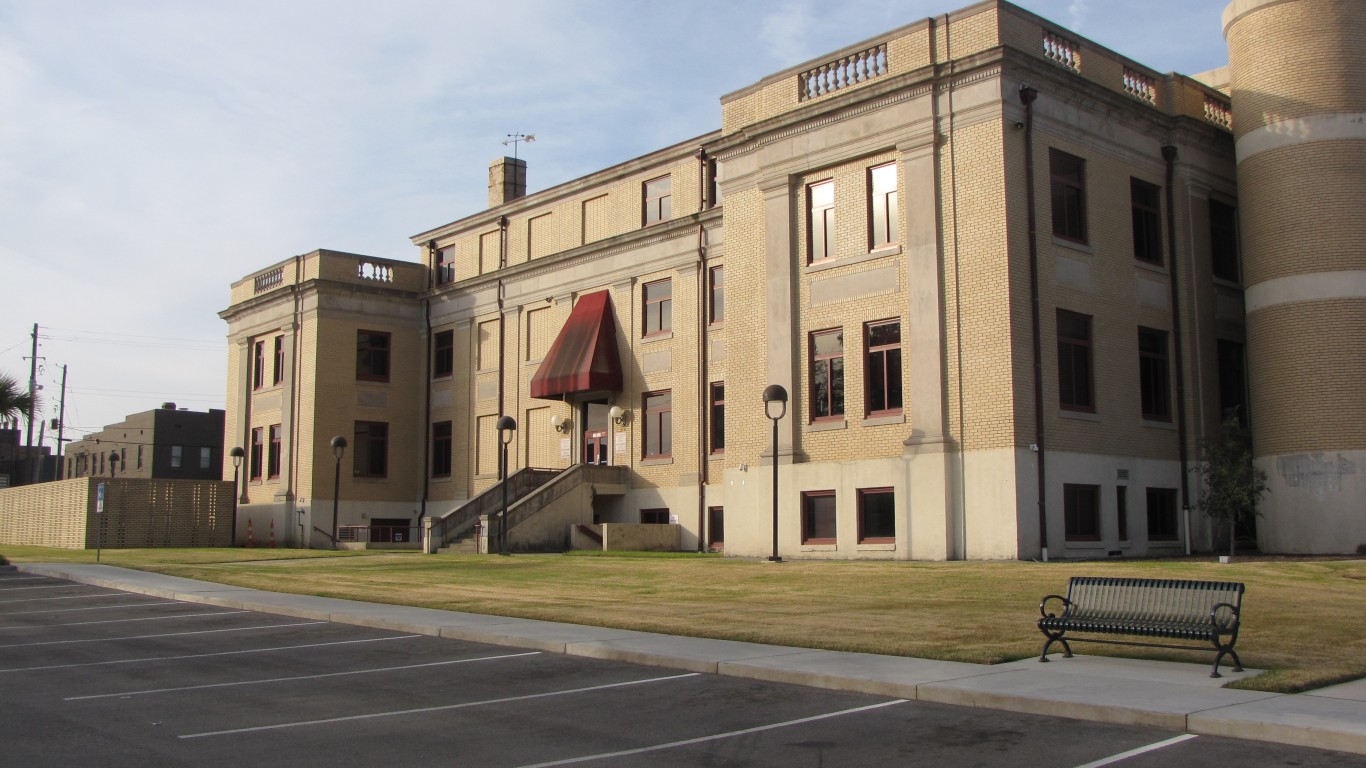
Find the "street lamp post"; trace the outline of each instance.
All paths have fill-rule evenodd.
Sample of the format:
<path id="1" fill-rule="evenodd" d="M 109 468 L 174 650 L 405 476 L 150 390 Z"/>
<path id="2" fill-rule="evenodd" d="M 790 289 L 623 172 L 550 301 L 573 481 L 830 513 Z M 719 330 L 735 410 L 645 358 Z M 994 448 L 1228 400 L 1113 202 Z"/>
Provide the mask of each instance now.
<path id="1" fill-rule="evenodd" d="M 239 497 L 239 473 L 245 454 L 244 449 L 239 446 L 232 448 L 229 452 L 234 468 L 230 546 L 235 546 Z"/>
<path id="2" fill-rule="evenodd" d="M 512 417 L 504 415 L 498 421 L 496 426 L 499 432 L 501 447 L 501 458 L 500 481 L 502 488 L 502 506 L 499 530 L 499 555 L 510 555 L 507 538 L 508 518 L 508 490 L 507 486 L 508 470 L 508 446 L 512 440 L 517 427 L 517 422 Z"/>
<path id="3" fill-rule="evenodd" d="M 783 561 L 778 552 L 778 466 L 779 460 L 778 449 L 778 422 L 785 414 L 787 408 L 788 394 L 783 385 L 771 384 L 765 388 L 762 395 L 766 417 L 773 422 L 773 446 L 772 461 L 773 471 L 772 494 L 772 553 L 768 560 L 775 563 Z M 775 402 L 777 406 L 777 414 L 773 413 Z"/>
<path id="4" fill-rule="evenodd" d="M 347 446 L 347 441 L 345 437 L 338 435 L 333 438 L 330 443 L 336 462 L 334 481 L 334 497 L 331 536 L 333 548 L 337 549 L 337 529 L 341 462 Z"/>

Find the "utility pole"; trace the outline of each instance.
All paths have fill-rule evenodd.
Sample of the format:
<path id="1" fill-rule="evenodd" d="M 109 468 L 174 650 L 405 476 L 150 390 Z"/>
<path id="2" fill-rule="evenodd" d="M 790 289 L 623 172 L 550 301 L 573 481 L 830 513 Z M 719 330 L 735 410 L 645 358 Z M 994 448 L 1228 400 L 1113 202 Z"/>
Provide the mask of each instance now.
<path id="1" fill-rule="evenodd" d="M 33 326 L 32 339 L 32 350 L 30 359 L 31 367 L 29 383 L 29 406 L 27 416 L 26 447 L 26 455 L 29 462 L 31 483 L 36 483 L 39 477 L 41 461 L 35 460 L 33 448 L 33 428 L 35 413 L 37 386 L 36 380 L 37 374 L 38 330 L 39 326 L 36 322 Z"/>
<path id="2" fill-rule="evenodd" d="M 26 447 L 32 449 L 33 426 L 35 411 L 38 339 L 38 324 L 34 323 L 32 334 L 32 350 L 30 358 L 31 367 L 29 383 L 29 406 L 27 416 Z"/>
<path id="3" fill-rule="evenodd" d="M 57 470 L 55 479 L 65 479 L 65 473 L 63 457 L 64 427 L 64 410 L 67 375 L 67 365 L 63 363 L 62 368 L 61 395 L 59 402 L 59 414 L 56 425 L 57 433 Z"/>

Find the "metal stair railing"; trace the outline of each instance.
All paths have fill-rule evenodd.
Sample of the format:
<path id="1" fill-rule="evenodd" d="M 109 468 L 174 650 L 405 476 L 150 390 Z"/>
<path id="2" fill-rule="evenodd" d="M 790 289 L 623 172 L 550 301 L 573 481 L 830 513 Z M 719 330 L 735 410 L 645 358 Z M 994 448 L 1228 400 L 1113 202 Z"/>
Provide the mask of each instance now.
<path id="1" fill-rule="evenodd" d="M 501 483 L 495 483 L 462 506 L 451 511 L 439 518 L 433 518 L 431 533 L 434 548 L 445 547 L 465 532 L 471 530 L 483 515 L 491 515 L 500 510 L 502 503 Z M 509 505 L 521 499 L 561 474 L 562 470 L 527 467 L 519 470 L 507 479 Z"/>

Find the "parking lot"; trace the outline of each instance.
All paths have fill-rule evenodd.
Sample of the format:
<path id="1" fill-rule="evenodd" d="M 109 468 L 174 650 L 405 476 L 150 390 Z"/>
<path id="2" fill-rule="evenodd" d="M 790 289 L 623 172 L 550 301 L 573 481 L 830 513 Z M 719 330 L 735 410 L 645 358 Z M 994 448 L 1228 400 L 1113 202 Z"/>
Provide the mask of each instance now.
<path id="1" fill-rule="evenodd" d="M 1366 759 L 1340 753 L 894 699 L 596 660 L 175 601 L 10 571 L 0 574 L 0 720 L 0 764 L 29 766 L 270 765 L 542 765 L 815 766 L 910 765 L 1153 766 L 1221 761 L 1247 765 L 1366 765 Z"/>

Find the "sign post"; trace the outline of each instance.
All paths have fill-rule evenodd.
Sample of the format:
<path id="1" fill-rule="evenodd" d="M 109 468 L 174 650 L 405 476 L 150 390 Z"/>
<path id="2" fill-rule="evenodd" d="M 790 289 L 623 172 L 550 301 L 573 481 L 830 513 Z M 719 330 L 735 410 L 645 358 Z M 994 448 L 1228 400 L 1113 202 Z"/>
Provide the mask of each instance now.
<path id="1" fill-rule="evenodd" d="M 102 543 L 103 517 L 106 489 L 106 484 L 102 482 L 97 484 L 97 500 L 95 513 L 96 517 L 97 539 L 97 562 L 99 562 L 101 557 Z"/>

